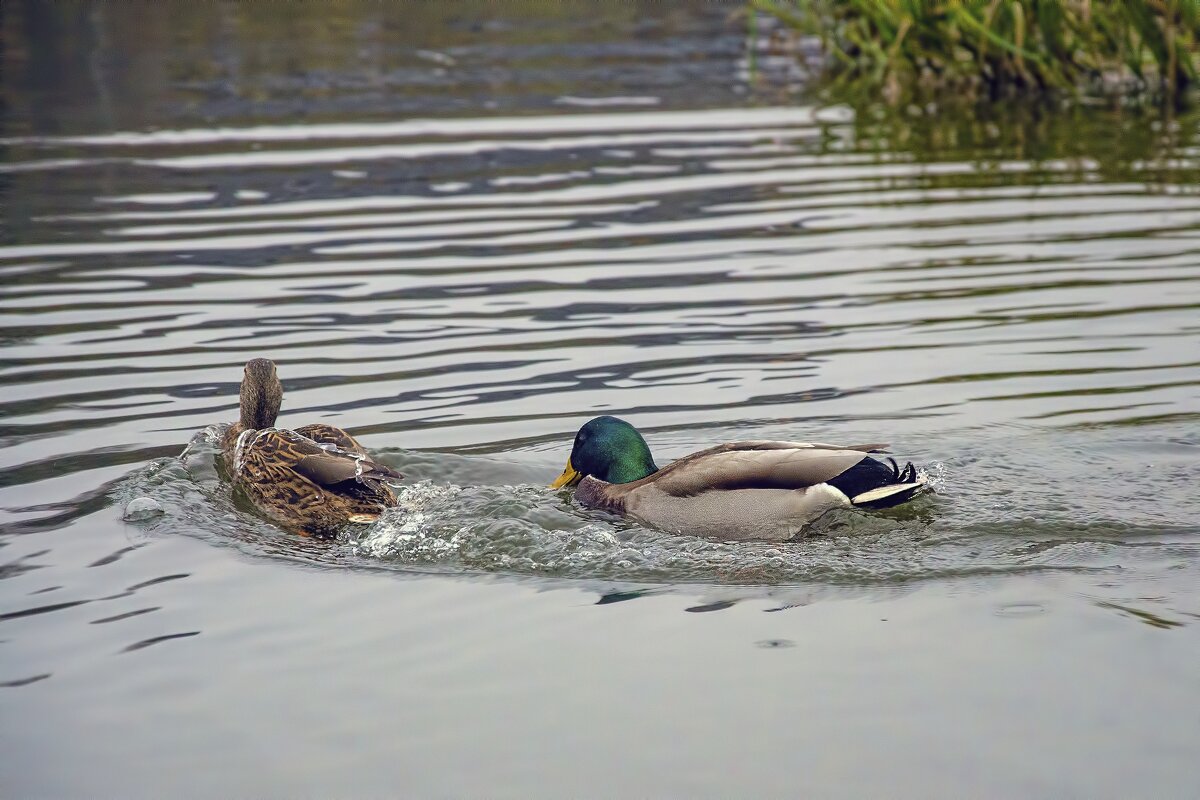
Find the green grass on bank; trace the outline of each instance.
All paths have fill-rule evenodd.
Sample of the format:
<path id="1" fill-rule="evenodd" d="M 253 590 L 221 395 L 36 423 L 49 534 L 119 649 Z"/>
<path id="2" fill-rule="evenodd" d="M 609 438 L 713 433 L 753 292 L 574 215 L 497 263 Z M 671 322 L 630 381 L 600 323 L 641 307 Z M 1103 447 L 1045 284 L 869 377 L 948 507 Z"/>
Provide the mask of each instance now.
<path id="1" fill-rule="evenodd" d="M 1196 84 L 1200 66 L 1200 0 L 750 0 L 753 8 L 774 16 L 799 33 L 820 37 L 825 50 L 827 76 L 835 88 L 870 92 L 892 104 L 952 97 L 970 101 L 1031 94 L 1097 96 L 1177 105 Z"/>

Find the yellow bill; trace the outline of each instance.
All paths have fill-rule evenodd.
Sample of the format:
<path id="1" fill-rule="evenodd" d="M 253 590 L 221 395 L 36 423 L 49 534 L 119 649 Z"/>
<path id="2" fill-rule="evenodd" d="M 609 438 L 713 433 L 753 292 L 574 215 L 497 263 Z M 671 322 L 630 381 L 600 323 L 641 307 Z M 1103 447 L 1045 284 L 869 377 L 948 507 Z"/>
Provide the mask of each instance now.
<path id="1" fill-rule="evenodd" d="M 576 471 L 569 458 L 563 472 L 549 487 L 553 489 L 557 489 L 574 485 L 582 479 L 583 475 Z"/>

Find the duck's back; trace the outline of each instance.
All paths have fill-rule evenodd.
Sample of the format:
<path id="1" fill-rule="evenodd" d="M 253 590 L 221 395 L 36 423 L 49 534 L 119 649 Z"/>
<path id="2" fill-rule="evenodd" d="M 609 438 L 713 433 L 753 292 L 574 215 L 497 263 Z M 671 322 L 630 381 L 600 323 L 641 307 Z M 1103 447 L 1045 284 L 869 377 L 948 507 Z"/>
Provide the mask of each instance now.
<path id="1" fill-rule="evenodd" d="M 887 446 L 877 444 L 844 446 L 783 441 L 753 440 L 726 443 L 679 459 L 641 482 L 655 484 L 669 494 L 681 497 L 691 497 L 703 492 L 751 489 L 779 489 L 794 491 L 823 483 L 836 477 L 865 459 L 867 454 Z"/>
<path id="2" fill-rule="evenodd" d="M 390 468 L 368 459 L 359 452 L 346 452 L 329 443 L 323 445 L 295 431 L 272 429 L 241 432 L 235 447 L 232 472 L 236 484 L 261 511 L 286 526 L 319 534 L 331 533 L 348 521 L 370 521 L 396 502 L 395 494 L 385 481 L 400 479 L 400 475 Z"/>
<path id="3" fill-rule="evenodd" d="M 797 535 L 807 523 L 831 508 L 849 506 L 848 495 L 828 483 L 856 466 L 887 445 L 873 444 L 847 446 L 764 440 L 726 443 L 685 457 L 641 480 L 626 484 L 609 484 L 590 477 L 581 482 L 575 496 L 584 504 L 626 514 L 647 525 L 667 531 L 715 538 L 783 540 Z"/>
<path id="4" fill-rule="evenodd" d="M 343 429 L 331 425 L 316 423 L 295 428 L 295 432 L 316 442 L 323 445 L 332 445 L 340 450 L 364 456 L 368 455 L 365 449 L 356 439 Z"/>

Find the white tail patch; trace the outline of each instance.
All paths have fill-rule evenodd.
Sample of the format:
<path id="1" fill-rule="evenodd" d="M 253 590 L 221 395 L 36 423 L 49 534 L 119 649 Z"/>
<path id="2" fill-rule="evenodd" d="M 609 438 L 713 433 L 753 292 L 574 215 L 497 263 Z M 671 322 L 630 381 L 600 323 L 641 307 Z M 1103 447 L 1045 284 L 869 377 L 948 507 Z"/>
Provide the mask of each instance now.
<path id="1" fill-rule="evenodd" d="M 877 488 L 857 495 L 851 499 L 852 504 L 859 505 L 876 502 L 896 494 L 912 490 L 925 484 L 924 476 L 919 476 L 918 481 L 890 485 Z"/>
<path id="2" fill-rule="evenodd" d="M 347 522 L 359 524 L 367 524 L 372 523 L 379 519 L 379 515 L 377 514 L 356 513 L 349 515 Z"/>

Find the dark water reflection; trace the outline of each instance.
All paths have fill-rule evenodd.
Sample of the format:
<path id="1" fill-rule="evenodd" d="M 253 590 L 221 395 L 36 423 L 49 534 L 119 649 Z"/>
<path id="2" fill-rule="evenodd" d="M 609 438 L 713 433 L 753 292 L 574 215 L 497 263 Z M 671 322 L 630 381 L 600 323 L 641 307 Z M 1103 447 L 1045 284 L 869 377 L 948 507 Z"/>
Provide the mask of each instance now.
<path id="1" fill-rule="evenodd" d="M 6 787 L 12 795 L 237 795 L 658 796 L 819 795 L 1187 796 L 1195 786 L 1198 541 L 1200 271 L 1197 116 L 1159 119 L 1089 109 L 1052 114 L 1017 107 L 929 118 L 859 115 L 796 96 L 800 72 L 764 22 L 754 36 L 730 6 L 576 5 L 70 5 L 4 4 L 0 354 L 0 642 Z M 932 471 L 937 494 L 887 514 L 831 514 L 804 543 L 738 545 L 660 534 L 580 510 L 546 490 L 579 423 L 600 412 L 630 416 L 664 460 L 731 437 L 885 440 Z M 234 505 L 212 468 L 209 425 L 233 418 L 241 363 L 265 353 L 281 365 L 287 422 L 322 419 L 350 427 L 411 479 L 397 514 L 333 545 L 288 537 Z M 124 503 L 148 495 L 166 514 L 125 525 Z"/>

